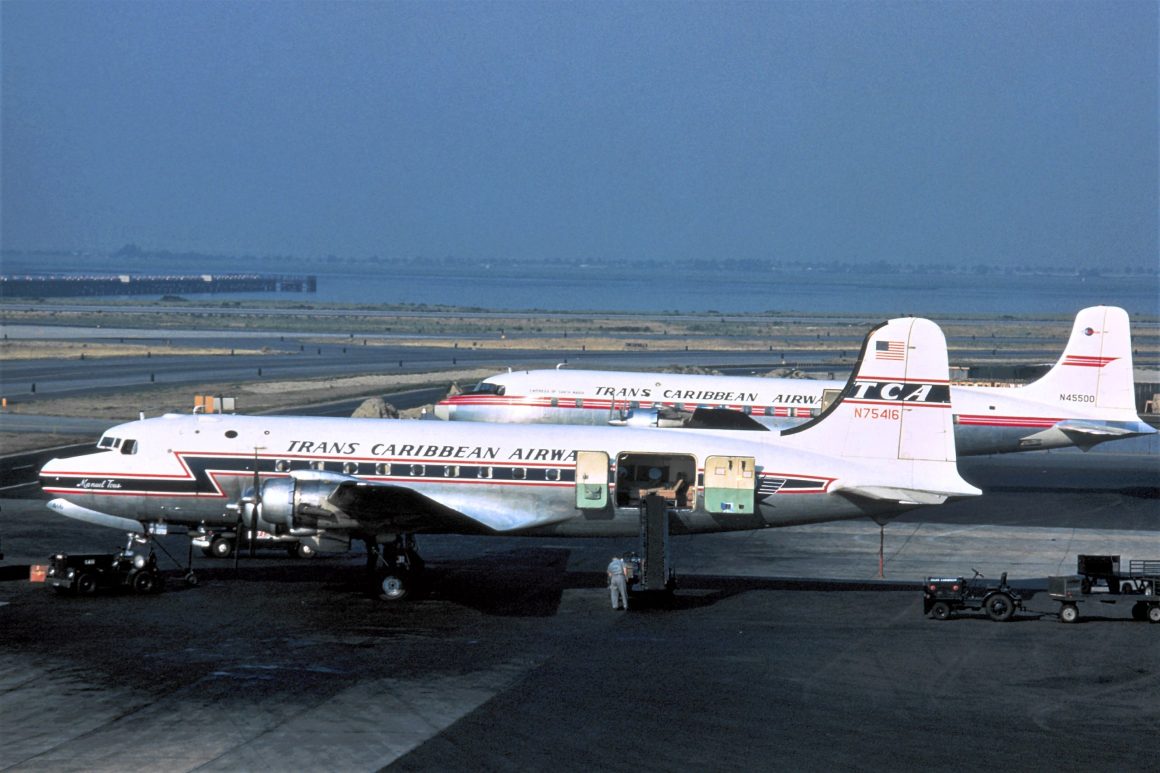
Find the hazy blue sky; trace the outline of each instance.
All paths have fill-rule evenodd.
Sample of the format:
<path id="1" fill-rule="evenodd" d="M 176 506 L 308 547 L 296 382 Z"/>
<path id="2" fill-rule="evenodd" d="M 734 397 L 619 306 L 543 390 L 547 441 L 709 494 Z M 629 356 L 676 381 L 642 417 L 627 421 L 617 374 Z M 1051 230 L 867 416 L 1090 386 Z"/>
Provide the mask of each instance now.
<path id="1" fill-rule="evenodd" d="M 1 2 L 0 6 L 2 57 L 2 245 L 8 249 L 149 247 L 223 253 L 366 256 L 745 258 L 1092 265 L 1155 265 L 1158 259 L 1158 2 L 435 2 Z"/>

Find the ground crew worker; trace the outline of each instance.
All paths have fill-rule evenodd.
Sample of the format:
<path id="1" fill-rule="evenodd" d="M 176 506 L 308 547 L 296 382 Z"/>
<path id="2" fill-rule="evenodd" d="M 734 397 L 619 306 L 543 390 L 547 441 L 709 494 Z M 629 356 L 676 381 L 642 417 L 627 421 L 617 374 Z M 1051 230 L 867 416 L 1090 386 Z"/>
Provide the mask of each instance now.
<path id="1" fill-rule="evenodd" d="M 619 557 L 613 557 L 607 568 L 611 605 L 614 610 L 621 609 L 628 610 L 628 603 L 626 573 L 625 562 Z"/>

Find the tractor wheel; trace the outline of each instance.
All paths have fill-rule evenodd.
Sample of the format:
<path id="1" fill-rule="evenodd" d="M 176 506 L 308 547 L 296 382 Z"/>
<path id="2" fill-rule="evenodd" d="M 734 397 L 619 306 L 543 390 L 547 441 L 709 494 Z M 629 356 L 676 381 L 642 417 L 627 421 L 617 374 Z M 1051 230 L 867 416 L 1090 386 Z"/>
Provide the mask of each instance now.
<path id="1" fill-rule="evenodd" d="M 949 605 L 945 602 L 940 601 L 935 603 L 931 609 L 930 615 L 932 619 L 943 621 L 949 619 L 951 615 L 951 611 Z"/>
<path id="2" fill-rule="evenodd" d="M 80 574 L 76 580 L 76 591 L 79 595 L 86 596 L 90 596 L 96 594 L 97 586 L 96 576 L 86 572 Z"/>
<path id="3" fill-rule="evenodd" d="M 1004 593 L 996 593 L 989 597 L 985 603 L 986 611 L 988 615 L 993 621 L 1000 622 L 1004 622 L 1010 619 L 1013 615 L 1015 610 L 1014 603 L 1010 596 Z"/>
<path id="4" fill-rule="evenodd" d="M 144 595 L 149 594 L 155 591 L 157 584 L 157 577 L 151 572 L 147 571 L 143 571 L 136 574 L 132 580 L 132 588 L 137 594 Z"/>
<path id="5" fill-rule="evenodd" d="M 1065 604 L 1061 606 L 1059 613 L 1059 618 L 1062 623 L 1072 623 L 1076 622 L 1079 616 L 1078 609 L 1075 604 Z"/>

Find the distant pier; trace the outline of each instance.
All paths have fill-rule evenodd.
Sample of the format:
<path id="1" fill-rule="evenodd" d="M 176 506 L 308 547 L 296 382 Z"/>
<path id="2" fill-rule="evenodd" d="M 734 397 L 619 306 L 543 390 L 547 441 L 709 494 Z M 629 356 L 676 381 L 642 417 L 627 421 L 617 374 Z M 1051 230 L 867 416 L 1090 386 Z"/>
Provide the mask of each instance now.
<path id="1" fill-rule="evenodd" d="M 317 289 L 317 276 L 311 275 L 220 274 L 176 275 L 137 275 L 133 274 L 103 275 L 55 274 L 51 275 L 0 275 L 0 297 L 23 298 L 134 295 L 172 295 L 272 292 L 314 293 Z"/>

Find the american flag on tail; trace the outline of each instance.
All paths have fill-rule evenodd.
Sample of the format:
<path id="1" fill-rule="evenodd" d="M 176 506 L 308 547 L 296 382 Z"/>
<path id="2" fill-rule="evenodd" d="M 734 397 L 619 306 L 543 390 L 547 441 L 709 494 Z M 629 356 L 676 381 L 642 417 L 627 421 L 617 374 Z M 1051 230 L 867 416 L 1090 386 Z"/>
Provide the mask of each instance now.
<path id="1" fill-rule="evenodd" d="M 875 349 L 875 358 L 879 360 L 891 360 L 900 361 L 904 359 L 905 351 L 905 343 L 902 341 L 877 341 Z"/>

